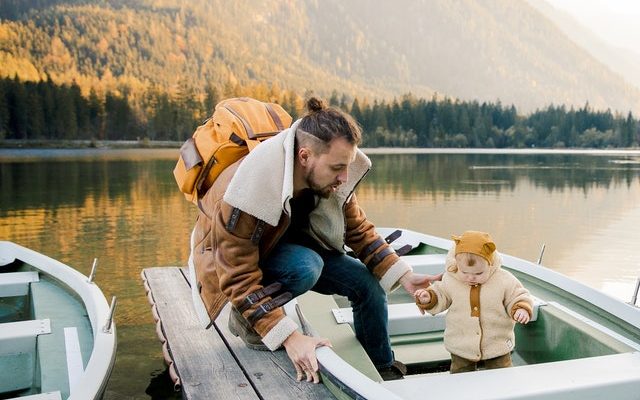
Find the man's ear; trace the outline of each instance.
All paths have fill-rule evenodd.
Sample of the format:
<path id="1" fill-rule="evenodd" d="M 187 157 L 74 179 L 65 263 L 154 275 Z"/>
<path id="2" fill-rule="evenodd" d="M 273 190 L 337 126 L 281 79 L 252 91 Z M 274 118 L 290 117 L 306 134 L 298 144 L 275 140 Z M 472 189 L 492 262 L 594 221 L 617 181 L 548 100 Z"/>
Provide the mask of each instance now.
<path id="1" fill-rule="evenodd" d="M 298 160 L 302 166 L 307 166 L 308 164 L 309 159 L 311 155 L 311 151 L 309 148 L 305 147 L 300 147 L 297 154 Z"/>

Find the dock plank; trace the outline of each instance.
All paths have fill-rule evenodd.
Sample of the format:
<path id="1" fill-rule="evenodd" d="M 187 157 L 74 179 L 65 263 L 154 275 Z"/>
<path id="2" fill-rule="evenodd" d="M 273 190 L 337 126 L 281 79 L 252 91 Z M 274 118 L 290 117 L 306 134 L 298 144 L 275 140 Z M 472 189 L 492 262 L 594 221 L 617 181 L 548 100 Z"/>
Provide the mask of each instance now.
<path id="1" fill-rule="evenodd" d="M 295 370 L 285 351 L 265 352 L 248 349 L 241 340 L 230 333 L 227 326 L 229 305 L 225 307 L 211 329 L 203 330 L 193 308 L 187 270 L 175 267 L 156 267 L 143 270 L 143 277 L 147 282 L 155 303 L 175 368 L 182 382 L 183 398 L 190 400 L 207 399 L 307 399 L 312 400 L 335 399 L 325 386 L 296 381 Z"/>
<path id="2" fill-rule="evenodd" d="M 190 288 L 180 270 L 174 267 L 145 268 L 142 273 L 151 291 L 162 326 L 162 330 L 167 341 L 170 354 L 181 381 L 183 398 L 192 400 L 205 399 L 260 399 L 239 365 L 230 353 L 223 339 L 215 329 L 204 330 L 199 323 L 192 305 Z"/>

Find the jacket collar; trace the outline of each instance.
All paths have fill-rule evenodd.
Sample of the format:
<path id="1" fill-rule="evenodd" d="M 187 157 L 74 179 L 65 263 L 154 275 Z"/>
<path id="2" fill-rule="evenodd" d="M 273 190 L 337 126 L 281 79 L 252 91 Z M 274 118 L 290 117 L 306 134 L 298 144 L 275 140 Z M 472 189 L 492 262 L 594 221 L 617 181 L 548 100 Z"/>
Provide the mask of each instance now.
<path id="1" fill-rule="evenodd" d="M 289 201 L 293 195 L 293 177 L 295 132 L 301 121 L 297 120 L 292 126 L 273 137 L 263 142 L 247 155 L 238 168 L 230 182 L 223 198 L 225 202 L 273 226 L 277 225 L 283 211 L 290 215 Z M 348 181 L 342 185 L 338 189 L 331 197 L 336 196 L 340 204 L 344 203 L 352 193 L 359 182 L 371 167 L 371 160 L 358 148 L 354 162 L 350 164 L 348 174 Z"/>

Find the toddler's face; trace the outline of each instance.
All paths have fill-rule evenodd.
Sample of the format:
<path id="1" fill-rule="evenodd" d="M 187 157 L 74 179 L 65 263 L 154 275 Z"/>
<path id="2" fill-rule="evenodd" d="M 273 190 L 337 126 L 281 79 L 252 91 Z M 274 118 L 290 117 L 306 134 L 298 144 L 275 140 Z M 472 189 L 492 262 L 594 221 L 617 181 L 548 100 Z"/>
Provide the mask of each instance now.
<path id="1" fill-rule="evenodd" d="M 458 276 L 465 282 L 472 286 L 478 284 L 483 284 L 489 279 L 489 267 L 488 263 L 484 258 L 471 253 L 460 253 L 455 256 L 458 272 Z"/>

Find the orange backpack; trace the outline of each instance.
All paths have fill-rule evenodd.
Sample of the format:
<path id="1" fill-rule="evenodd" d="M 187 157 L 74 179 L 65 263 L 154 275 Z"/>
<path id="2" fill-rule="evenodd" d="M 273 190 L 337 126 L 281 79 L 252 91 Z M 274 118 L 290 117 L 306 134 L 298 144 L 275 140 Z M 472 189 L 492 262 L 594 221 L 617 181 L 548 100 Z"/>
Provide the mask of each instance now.
<path id="1" fill-rule="evenodd" d="M 247 154 L 263 141 L 275 135 L 291 125 L 292 117 L 279 105 L 275 103 L 266 103 L 250 98 L 244 97 L 223 100 L 216 105 L 213 115 L 197 128 L 192 137 L 183 144 L 180 150 L 180 156 L 173 172 L 175 178 L 180 190 L 188 200 L 197 204 L 199 198 L 203 196 L 223 170 Z"/>

